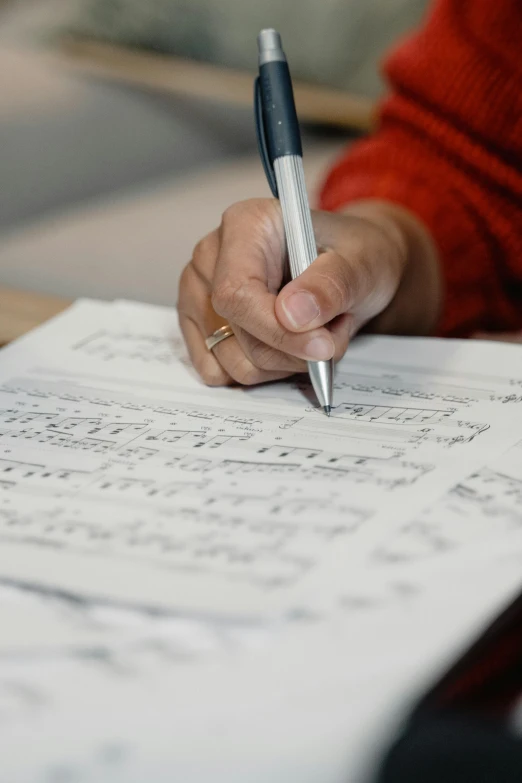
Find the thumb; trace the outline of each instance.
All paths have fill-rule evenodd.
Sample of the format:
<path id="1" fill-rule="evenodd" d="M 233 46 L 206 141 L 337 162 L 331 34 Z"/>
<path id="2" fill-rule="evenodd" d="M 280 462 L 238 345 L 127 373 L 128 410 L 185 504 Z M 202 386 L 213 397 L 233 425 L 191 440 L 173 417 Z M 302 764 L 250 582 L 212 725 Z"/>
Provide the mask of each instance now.
<path id="1" fill-rule="evenodd" d="M 332 250 L 320 255 L 307 270 L 284 287 L 278 295 L 275 306 L 277 319 L 289 331 L 304 332 L 327 324 L 337 316 L 349 312 L 356 314 L 358 323 L 366 321 L 384 309 L 394 295 L 396 287 L 389 274 L 383 273 L 382 254 L 375 254 L 372 259 L 363 251 L 352 253 L 349 260 Z"/>

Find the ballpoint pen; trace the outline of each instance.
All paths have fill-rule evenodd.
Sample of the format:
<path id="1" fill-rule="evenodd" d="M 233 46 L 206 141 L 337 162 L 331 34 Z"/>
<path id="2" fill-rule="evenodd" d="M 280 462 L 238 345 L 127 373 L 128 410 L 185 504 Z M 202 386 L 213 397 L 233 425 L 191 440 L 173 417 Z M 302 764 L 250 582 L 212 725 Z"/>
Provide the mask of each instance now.
<path id="1" fill-rule="evenodd" d="M 304 176 L 302 157 L 302 147 L 290 73 L 279 34 L 274 29 L 264 29 L 258 35 L 259 59 L 259 75 L 256 79 L 254 100 L 256 127 L 260 155 L 272 194 L 279 199 L 281 206 L 291 275 L 293 280 L 304 272 L 317 257 L 317 247 L 314 235 Z M 330 415 L 332 406 L 334 362 L 330 361 L 308 362 L 308 371 L 315 393 L 326 415 Z"/>

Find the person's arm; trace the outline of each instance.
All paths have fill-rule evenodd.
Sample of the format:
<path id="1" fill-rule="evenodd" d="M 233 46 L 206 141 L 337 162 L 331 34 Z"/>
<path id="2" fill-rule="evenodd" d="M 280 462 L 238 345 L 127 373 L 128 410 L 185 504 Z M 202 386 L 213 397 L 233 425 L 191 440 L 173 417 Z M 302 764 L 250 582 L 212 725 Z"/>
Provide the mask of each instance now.
<path id="1" fill-rule="evenodd" d="M 332 171 L 322 192 L 322 210 L 312 217 L 320 255 L 302 275 L 282 287 L 286 250 L 280 206 L 271 199 L 246 201 L 226 210 L 219 228 L 199 243 L 180 280 L 178 307 L 181 326 L 193 364 L 208 384 L 255 383 L 277 379 L 306 370 L 306 361 L 337 359 L 344 354 L 353 335 L 361 329 L 408 334 L 470 335 L 478 331 L 511 331 L 522 328 L 522 67 L 519 61 L 519 34 L 522 24 L 521 0 L 439 0 L 423 29 L 391 57 L 387 69 L 393 92 L 382 108 L 380 128 L 373 137 L 356 145 Z M 208 352 L 205 339 L 226 322 L 232 327 L 233 335 Z"/>
<path id="2" fill-rule="evenodd" d="M 442 287 L 436 332 L 448 335 L 468 335 L 477 331 L 514 330 L 522 328 L 522 63 L 519 32 L 522 27 L 522 4 L 517 0 L 438 0 L 423 28 L 390 57 L 385 69 L 392 91 L 381 107 L 379 128 L 373 136 L 355 145 L 329 174 L 321 195 L 321 208 L 333 211 L 357 210 L 359 201 L 371 199 L 391 204 L 403 211 L 397 214 L 398 223 L 415 244 L 418 263 L 425 267 L 430 254 L 437 253 Z M 405 276 L 391 307 L 372 324 L 378 331 L 423 331 L 423 324 L 416 322 Z M 429 308 L 436 307 L 435 298 L 418 294 L 418 301 Z M 417 276 L 410 268 L 410 279 L 426 280 L 423 268 Z"/>
<path id="3" fill-rule="evenodd" d="M 403 249 L 405 261 L 399 284 L 392 298 L 385 308 L 363 325 L 366 331 L 384 334 L 423 335 L 433 335 L 439 320 L 442 304 L 442 285 L 439 254 L 436 246 L 428 230 L 414 214 L 403 207 L 386 200 L 369 199 L 363 201 L 357 200 L 343 207 L 342 213 L 349 216 L 364 218 L 378 226 L 383 230 L 400 237 Z"/>

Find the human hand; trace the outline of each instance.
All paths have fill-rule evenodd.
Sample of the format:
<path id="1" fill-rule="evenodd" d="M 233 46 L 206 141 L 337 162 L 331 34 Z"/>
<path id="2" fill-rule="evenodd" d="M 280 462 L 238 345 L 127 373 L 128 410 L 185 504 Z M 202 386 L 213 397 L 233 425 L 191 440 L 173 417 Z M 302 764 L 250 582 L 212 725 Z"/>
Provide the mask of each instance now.
<path id="1" fill-rule="evenodd" d="M 436 257 L 429 238 L 414 218 L 399 208 L 385 203 L 370 201 L 352 205 L 342 215 L 318 211 L 311 214 L 320 255 L 302 275 L 281 288 L 284 276 L 286 252 L 282 218 L 279 203 L 271 199 L 256 199 L 235 204 L 224 213 L 220 227 L 199 242 L 180 280 L 178 307 L 180 324 L 193 365 L 208 385 L 254 384 L 277 379 L 306 370 L 306 362 L 342 358 L 352 336 L 364 325 L 370 322 L 374 330 L 422 333 L 431 329 L 436 317 L 438 295 Z M 227 322 L 235 334 L 208 351 L 204 340 Z M 418 286 L 428 287 L 427 296 Z"/>

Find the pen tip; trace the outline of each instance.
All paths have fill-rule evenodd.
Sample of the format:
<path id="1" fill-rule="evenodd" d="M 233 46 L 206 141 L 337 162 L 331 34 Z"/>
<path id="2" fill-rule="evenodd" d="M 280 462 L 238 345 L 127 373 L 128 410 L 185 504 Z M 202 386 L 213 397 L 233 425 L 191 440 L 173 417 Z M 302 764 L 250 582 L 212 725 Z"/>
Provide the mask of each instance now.
<path id="1" fill-rule="evenodd" d="M 331 406 L 329 405 L 327 405 L 323 408 L 326 415 L 326 416 L 330 417 L 331 415 Z"/>

